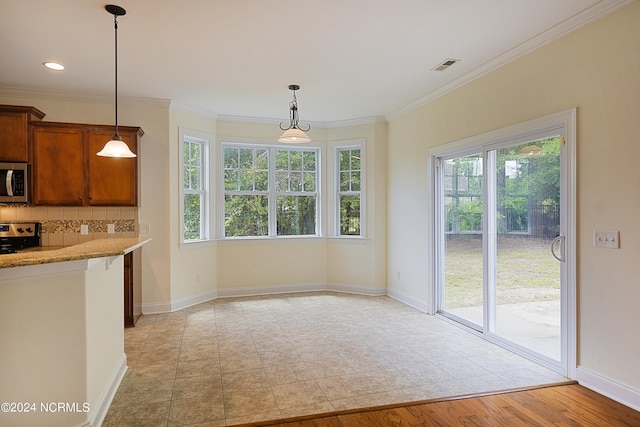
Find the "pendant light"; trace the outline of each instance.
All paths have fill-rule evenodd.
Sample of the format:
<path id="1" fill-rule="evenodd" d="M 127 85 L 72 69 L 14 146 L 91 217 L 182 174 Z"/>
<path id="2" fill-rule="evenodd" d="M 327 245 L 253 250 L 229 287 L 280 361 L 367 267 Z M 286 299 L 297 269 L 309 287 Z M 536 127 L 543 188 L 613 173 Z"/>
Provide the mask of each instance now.
<path id="1" fill-rule="evenodd" d="M 105 8 L 108 12 L 114 16 L 115 42 L 115 133 L 110 141 L 107 142 L 101 151 L 97 153 L 98 156 L 124 158 L 132 158 L 137 156 L 129 148 L 127 144 L 122 139 L 118 132 L 118 79 L 117 74 L 118 70 L 117 37 L 117 32 L 118 28 L 117 17 L 126 14 L 126 10 L 120 6 L 114 5 L 106 5 Z"/>
<path id="2" fill-rule="evenodd" d="M 297 101 L 295 91 L 300 89 L 300 85 L 289 85 L 288 88 L 293 91 L 293 100 L 290 104 L 290 123 L 288 127 L 283 127 L 282 121 L 280 124 L 280 129 L 284 131 L 278 140 L 279 142 L 286 143 L 304 143 L 309 142 L 312 140 L 304 133 L 310 130 L 310 125 L 307 123 L 306 130 L 302 130 L 299 126 L 298 120 L 298 112 Z"/>

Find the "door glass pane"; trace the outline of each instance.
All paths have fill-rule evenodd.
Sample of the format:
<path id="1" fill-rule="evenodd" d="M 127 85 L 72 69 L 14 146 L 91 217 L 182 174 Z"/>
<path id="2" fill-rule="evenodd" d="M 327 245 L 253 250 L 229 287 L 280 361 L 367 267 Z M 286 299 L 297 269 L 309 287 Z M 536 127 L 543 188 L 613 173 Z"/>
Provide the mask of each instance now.
<path id="1" fill-rule="evenodd" d="M 482 154 L 443 161 L 444 239 L 444 283 L 441 307 L 446 311 L 478 325 L 483 325 L 483 227 L 482 214 L 483 210 L 482 195 L 483 165 Z"/>
<path id="2" fill-rule="evenodd" d="M 551 254 L 550 247 L 560 230 L 560 137 L 555 137 L 497 150 L 496 181 L 496 235 L 495 243 L 497 247 L 495 287 L 495 333 L 512 341 L 560 361 L 560 335 L 561 303 L 560 299 L 561 265 Z"/>

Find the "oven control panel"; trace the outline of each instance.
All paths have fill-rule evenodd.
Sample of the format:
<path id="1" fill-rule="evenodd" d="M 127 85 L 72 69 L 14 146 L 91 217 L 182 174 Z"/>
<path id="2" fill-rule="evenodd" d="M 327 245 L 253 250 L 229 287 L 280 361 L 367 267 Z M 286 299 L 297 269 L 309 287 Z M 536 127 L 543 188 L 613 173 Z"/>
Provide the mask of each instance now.
<path id="1" fill-rule="evenodd" d="M 40 223 L 0 223 L 0 237 L 34 237 L 39 236 L 40 227 Z"/>

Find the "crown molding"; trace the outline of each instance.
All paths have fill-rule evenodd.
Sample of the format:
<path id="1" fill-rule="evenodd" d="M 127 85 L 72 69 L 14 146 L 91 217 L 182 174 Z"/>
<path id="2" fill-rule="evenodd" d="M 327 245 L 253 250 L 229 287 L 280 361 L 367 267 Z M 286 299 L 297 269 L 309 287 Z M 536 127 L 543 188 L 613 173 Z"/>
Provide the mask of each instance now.
<path id="1" fill-rule="evenodd" d="M 170 110 L 176 110 L 185 112 L 197 115 L 208 119 L 217 120 L 220 116 L 219 114 L 203 109 L 189 105 L 172 101 L 170 101 Z"/>
<path id="2" fill-rule="evenodd" d="M 637 0 L 603 0 L 587 9 L 567 19 L 561 23 L 547 30 L 542 32 L 504 53 L 490 60 L 470 71 L 400 109 L 385 116 L 387 120 L 396 119 L 451 92 L 502 67 L 515 60 L 600 19 L 622 8 L 635 2 Z"/>
<path id="3" fill-rule="evenodd" d="M 217 118 L 219 122 L 234 122 L 239 123 L 258 124 L 277 125 L 285 120 L 280 119 L 241 116 L 218 114 Z M 314 122 L 313 126 L 321 126 Z"/>
<path id="4" fill-rule="evenodd" d="M 385 123 L 388 121 L 382 116 L 369 116 L 371 117 L 366 117 L 354 119 L 343 120 L 331 122 L 326 123 L 326 128 L 333 128 L 350 127 L 354 126 L 376 124 L 381 123 Z"/>
<path id="5" fill-rule="evenodd" d="M 305 122 L 316 128 L 322 128 L 326 129 L 333 128 L 348 127 L 360 125 L 366 125 L 380 123 L 386 123 L 386 119 L 382 116 L 371 116 L 373 117 L 368 117 L 330 122 Z M 284 121 L 280 119 L 247 117 L 224 115 L 218 115 L 218 121 L 225 122 L 232 122 L 256 124 L 278 125 Z"/>
<path id="6" fill-rule="evenodd" d="M 72 102 L 78 102 L 101 103 L 111 104 L 115 101 L 113 93 L 109 94 L 102 92 L 75 92 L 48 90 L 16 87 L 0 86 L 0 95 L 5 96 L 19 98 L 29 98 L 53 100 L 60 100 Z M 158 98 L 138 97 L 126 96 L 118 95 L 118 104 L 160 107 L 170 107 L 170 100 Z"/>

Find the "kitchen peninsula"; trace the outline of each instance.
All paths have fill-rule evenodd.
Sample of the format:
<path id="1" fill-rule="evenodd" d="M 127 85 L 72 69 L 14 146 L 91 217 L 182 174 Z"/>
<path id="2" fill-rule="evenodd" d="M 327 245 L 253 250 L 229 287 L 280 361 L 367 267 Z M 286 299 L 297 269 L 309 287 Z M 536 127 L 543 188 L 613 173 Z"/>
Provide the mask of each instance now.
<path id="1" fill-rule="evenodd" d="M 25 426 L 67 425 L 71 426 L 100 425 L 127 367 L 124 345 L 123 307 L 124 256 L 150 242 L 148 237 L 99 239 L 59 249 L 20 253 L 0 256 L 0 376 L 2 383 L 0 390 L 0 402 L 15 403 L 16 412 L 0 412 L 0 425 Z M 32 405 L 28 413 L 24 409 L 26 404 Z"/>

